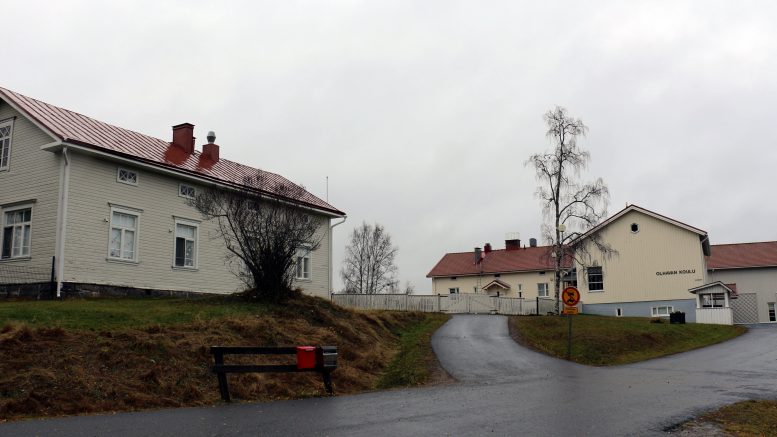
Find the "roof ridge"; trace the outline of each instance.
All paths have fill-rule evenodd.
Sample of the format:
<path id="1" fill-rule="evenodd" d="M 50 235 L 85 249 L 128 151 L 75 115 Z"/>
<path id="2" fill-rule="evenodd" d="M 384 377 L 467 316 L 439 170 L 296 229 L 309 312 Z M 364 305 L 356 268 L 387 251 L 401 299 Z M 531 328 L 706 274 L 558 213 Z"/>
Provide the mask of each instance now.
<path id="1" fill-rule="evenodd" d="M 219 160 L 220 165 L 211 171 L 210 167 L 203 169 L 197 164 L 202 156 L 202 151 L 195 150 L 182 162 L 173 162 L 160 155 L 170 146 L 171 142 L 137 131 L 99 120 L 84 114 L 36 99 L 0 86 L 0 97 L 11 102 L 11 106 L 19 109 L 25 116 L 54 136 L 72 144 L 91 147 L 126 156 L 134 160 L 157 166 L 171 167 L 180 172 L 194 174 L 201 178 L 220 181 L 230 184 L 244 185 L 244 178 L 252 173 L 258 172 L 269 177 L 273 184 L 290 184 L 306 192 L 297 200 L 314 207 L 342 214 L 337 208 L 309 191 L 302 185 L 294 182 L 280 174 L 257 167 L 224 158 Z M 262 191 L 272 194 L 274 190 L 270 188 Z M 195 162 L 185 162 L 190 159 Z"/>
<path id="2" fill-rule="evenodd" d="M 777 243 L 777 240 L 773 240 L 769 241 L 759 241 L 753 242 L 733 243 L 727 243 L 713 244 L 711 245 L 712 247 L 723 246 L 742 245 L 753 244 L 756 244 Z"/>

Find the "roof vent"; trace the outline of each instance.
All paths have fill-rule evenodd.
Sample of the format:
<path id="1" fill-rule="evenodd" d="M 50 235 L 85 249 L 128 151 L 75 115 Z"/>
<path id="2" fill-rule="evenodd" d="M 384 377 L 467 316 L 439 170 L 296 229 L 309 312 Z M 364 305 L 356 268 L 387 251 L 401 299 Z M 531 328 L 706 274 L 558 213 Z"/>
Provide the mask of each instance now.
<path id="1" fill-rule="evenodd" d="M 214 163 L 219 161 L 219 146 L 215 144 L 216 136 L 214 131 L 208 131 L 207 137 L 208 143 L 203 146 L 203 156 L 209 160 Z"/>
<path id="2" fill-rule="evenodd" d="M 530 247 L 537 247 L 537 239 L 535 238 L 530 238 L 529 243 L 530 243 Z"/>
<path id="3" fill-rule="evenodd" d="M 482 255 L 481 248 L 479 247 L 475 247 L 474 250 L 474 263 L 477 264 L 481 261 Z"/>

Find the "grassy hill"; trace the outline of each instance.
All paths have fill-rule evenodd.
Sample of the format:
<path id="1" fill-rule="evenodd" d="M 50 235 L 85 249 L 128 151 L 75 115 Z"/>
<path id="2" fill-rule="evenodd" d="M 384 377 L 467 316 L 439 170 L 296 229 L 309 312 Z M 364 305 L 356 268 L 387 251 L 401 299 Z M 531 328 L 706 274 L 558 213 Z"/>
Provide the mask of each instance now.
<path id="1" fill-rule="evenodd" d="M 746 332 L 746 328 L 739 326 L 696 324 L 670 324 L 665 320 L 660 323 L 651 323 L 651 318 L 627 317 L 610 317 L 590 315 L 573 316 L 573 336 L 571 360 L 583 364 L 600 366 L 631 363 L 699 348 L 731 339 Z M 515 340 L 526 346 L 544 353 L 561 358 L 566 358 L 567 346 L 568 318 L 553 316 L 541 316 L 539 317 L 512 317 L 509 322 L 511 334 Z"/>
<path id="2" fill-rule="evenodd" d="M 336 394 L 349 394 L 381 387 L 423 383 L 435 372 L 437 364 L 428 346 L 430 334 L 447 320 L 447 316 L 436 314 L 385 312 L 357 312 L 338 307 L 323 299 L 301 297 L 283 305 L 250 304 L 230 297 L 195 300 L 173 299 L 88 299 L 84 300 L 0 302 L 0 416 L 0 420 L 36 416 L 51 416 L 153 408 L 207 405 L 219 402 L 218 385 L 209 367 L 214 363 L 208 347 L 215 345 L 335 345 L 339 346 L 338 369 L 332 374 Z M 245 374 L 228 376 L 233 399 L 268 400 L 318 396 L 324 393 L 319 374 L 313 372 L 296 374 Z M 245 357 L 251 360 L 268 364 L 293 362 L 294 357 Z"/>

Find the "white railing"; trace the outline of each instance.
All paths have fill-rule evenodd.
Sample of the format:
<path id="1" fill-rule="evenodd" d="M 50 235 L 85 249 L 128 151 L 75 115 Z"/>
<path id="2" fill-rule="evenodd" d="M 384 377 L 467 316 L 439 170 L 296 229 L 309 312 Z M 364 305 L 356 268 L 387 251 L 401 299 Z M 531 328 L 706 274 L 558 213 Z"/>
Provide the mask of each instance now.
<path id="1" fill-rule="evenodd" d="M 733 325 L 733 313 L 731 308 L 696 308 L 696 323 L 709 324 L 714 324 Z"/>
<path id="2" fill-rule="evenodd" d="M 380 294 L 332 294 L 332 302 L 345 307 L 364 309 L 429 312 L 520 315 L 543 314 L 554 310 L 554 300 L 549 298 L 528 299 L 518 298 L 508 298 L 476 294 L 430 295 Z"/>

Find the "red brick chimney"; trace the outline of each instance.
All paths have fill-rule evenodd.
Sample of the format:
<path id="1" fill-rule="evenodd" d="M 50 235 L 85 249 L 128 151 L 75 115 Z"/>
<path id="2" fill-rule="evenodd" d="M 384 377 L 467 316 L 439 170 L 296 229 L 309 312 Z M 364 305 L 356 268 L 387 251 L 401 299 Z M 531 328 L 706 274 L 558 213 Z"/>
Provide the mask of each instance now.
<path id="1" fill-rule="evenodd" d="M 203 146 L 203 156 L 207 158 L 213 162 L 217 162 L 219 159 L 219 146 L 214 143 L 216 138 L 214 131 L 209 131 L 207 137 L 208 143 Z"/>
<path id="2" fill-rule="evenodd" d="M 489 254 L 492 250 L 492 247 L 490 243 L 486 243 L 484 246 L 484 252 L 485 254 Z"/>
<path id="3" fill-rule="evenodd" d="M 520 249 L 520 239 L 507 239 L 509 240 L 505 240 L 505 247 L 507 251 L 516 250 Z"/>
<path id="4" fill-rule="evenodd" d="M 183 123 L 178 125 L 173 126 L 173 139 L 172 144 L 180 148 L 188 154 L 192 154 L 194 151 L 195 139 L 193 135 L 193 131 L 194 125 L 187 123 Z"/>

